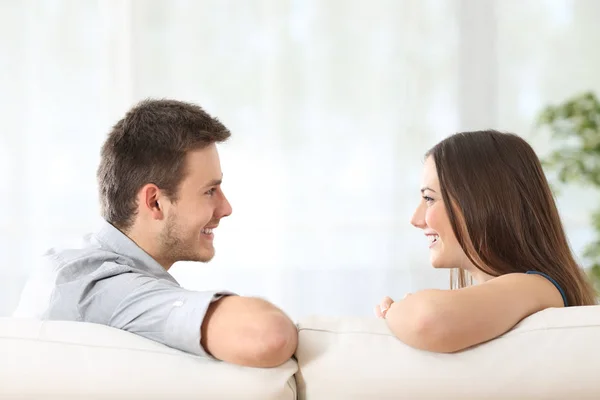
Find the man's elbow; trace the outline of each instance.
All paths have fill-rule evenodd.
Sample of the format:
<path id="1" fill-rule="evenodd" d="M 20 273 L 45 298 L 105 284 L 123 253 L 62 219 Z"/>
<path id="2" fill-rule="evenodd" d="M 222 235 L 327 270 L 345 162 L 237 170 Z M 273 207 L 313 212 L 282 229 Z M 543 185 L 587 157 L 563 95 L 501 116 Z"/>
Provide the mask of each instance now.
<path id="1" fill-rule="evenodd" d="M 211 305 L 201 328 L 201 344 L 207 353 L 220 360 L 240 365 L 254 367 L 274 367 L 282 364 L 289 359 L 295 352 L 298 340 L 297 328 L 285 313 L 266 301 L 261 299 L 229 296 L 219 300 Z"/>
<path id="2" fill-rule="evenodd" d="M 261 323 L 262 327 L 260 337 L 254 344 L 252 351 L 253 357 L 256 361 L 257 366 L 266 368 L 279 366 L 291 358 L 296 350 L 298 342 L 298 332 L 296 327 L 290 319 L 283 314 L 266 316 Z"/>

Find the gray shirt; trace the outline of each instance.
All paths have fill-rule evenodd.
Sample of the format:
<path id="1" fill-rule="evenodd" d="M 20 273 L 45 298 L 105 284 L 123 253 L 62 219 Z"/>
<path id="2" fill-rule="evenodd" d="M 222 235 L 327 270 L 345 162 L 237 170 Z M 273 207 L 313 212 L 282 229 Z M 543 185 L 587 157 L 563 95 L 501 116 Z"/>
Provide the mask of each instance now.
<path id="1" fill-rule="evenodd" d="M 186 290 L 158 263 L 124 234 L 104 220 L 101 227 L 96 233 L 85 236 L 77 246 L 61 249 L 53 248 L 44 255 L 42 265 L 34 272 L 24 288 L 18 308 L 14 313 L 14 317 L 30 317 L 47 320 L 62 320 L 79 321 L 103 324 L 134 333 L 183 351 L 198 355 L 207 355 L 200 343 L 200 328 L 209 304 L 228 293 L 224 292 Z"/>

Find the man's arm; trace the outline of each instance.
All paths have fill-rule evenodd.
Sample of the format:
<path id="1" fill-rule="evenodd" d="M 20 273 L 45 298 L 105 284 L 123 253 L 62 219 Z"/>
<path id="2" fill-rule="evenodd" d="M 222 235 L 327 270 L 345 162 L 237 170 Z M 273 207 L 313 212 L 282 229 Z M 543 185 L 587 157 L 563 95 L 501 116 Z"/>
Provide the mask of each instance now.
<path id="1" fill-rule="evenodd" d="M 260 299 L 237 296 L 222 291 L 195 291 L 183 289 L 171 282 L 136 273 L 122 273 L 104 278 L 87 286 L 86 296 L 81 296 L 80 313 L 84 321 L 104 324 L 137 334 L 180 350 L 201 356 L 208 353 L 217 359 L 246 366 L 261 367 L 270 367 L 282 364 L 295 352 L 297 341 L 297 329 L 290 319 L 280 310 L 266 301 Z"/>
<path id="2" fill-rule="evenodd" d="M 208 309 L 201 327 L 201 344 L 204 349 L 215 358 L 228 362 L 253 367 L 274 367 L 282 364 L 292 356 L 296 349 L 298 338 L 297 328 L 293 323 L 283 312 L 267 301 L 257 298 L 234 296 L 226 296 L 212 303 Z"/>

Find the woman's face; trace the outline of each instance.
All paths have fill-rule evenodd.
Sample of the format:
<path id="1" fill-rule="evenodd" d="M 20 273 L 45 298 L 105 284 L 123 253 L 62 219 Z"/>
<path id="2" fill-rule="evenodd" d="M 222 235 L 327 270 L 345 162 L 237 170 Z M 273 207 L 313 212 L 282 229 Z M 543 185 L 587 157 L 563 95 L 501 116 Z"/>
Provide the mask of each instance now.
<path id="1" fill-rule="evenodd" d="M 434 268 L 460 268 L 472 270 L 472 264 L 467 257 L 457 240 L 448 217 L 446 206 L 442 198 L 439 181 L 435 164 L 434 159 L 430 156 L 425 161 L 421 187 L 421 200 L 411 220 L 411 224 L 418 228 L 422 229 L 428 240 L 430 252 L 430 262 Z"/>

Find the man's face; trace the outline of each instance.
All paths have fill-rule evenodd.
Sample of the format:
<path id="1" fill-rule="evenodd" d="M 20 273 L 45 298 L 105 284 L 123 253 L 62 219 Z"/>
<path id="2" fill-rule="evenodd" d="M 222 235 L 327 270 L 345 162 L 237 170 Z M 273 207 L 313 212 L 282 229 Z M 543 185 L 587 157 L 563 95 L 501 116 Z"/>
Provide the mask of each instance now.
<path id="1" fill-rule="evenodd" d="M 169 205 L 165 210 L 165 223 L 160 234 L 160 258 L 171 263 L 179 261 L 195 261 L 206 262 L 212 259 L 215 253 L 213 244 L 214 234 L 213 230 L 218 226 L 221 218 L 231 215 L 232 209 L 220 186 L 222 178 L 219 156 L 216 146 L 213 144 L 203 149 L 191 151 L 186 155 L 186 176 L 178 188 L 177 200 Z"/>

